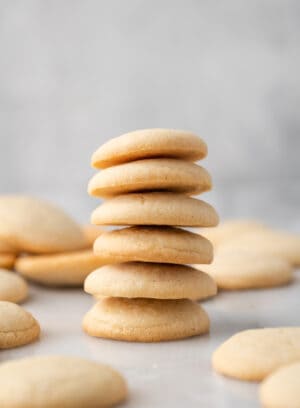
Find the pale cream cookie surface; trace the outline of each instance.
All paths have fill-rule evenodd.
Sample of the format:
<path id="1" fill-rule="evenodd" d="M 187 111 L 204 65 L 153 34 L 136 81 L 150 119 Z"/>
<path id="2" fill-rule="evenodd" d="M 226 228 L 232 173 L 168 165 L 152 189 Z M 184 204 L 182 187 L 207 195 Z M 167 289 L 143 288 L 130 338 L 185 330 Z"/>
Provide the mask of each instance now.
<path id="1" fill-rule="evenodd" d="M 130 262 L 126 263 L 107 265 L 95 270 L 86 278 L 84 286 L 85 291 L 93 295 L 105 297 L 149 298 L 164 299 L 182 299 L 186 298 L 195 299 L 201 299 L 214 296 L 217 291 L 215 282 L 210 276 L 193 268 L 182 265 Z"/>
<path id="2" fill-rule="evenodd" d="M 0 240 L 14 248 L 19 252 L 42 253 L 50 253 L 70 251 L 87 247 L 88 243 L 80 225 L 79 225 L 61 209 L 43 200 L 28 196 L 7 195 L 9 196 L 0 196 Z"/>
<path id="3" fill-rule="evenodd" d="M 295 266 L 300 266 L 300 235 L 290 233 L 282 231 L 274 230 L 267 228 L 263 229 L 249 232 L 242 235 L 222 244 L 222 246 L 238 251 L 250 248 L 262 253 L 283 258 Z"/>
<path id="4" fill-rule="evenodd" d="M 21 346 L 37 340 L 40 333 L 40 328 L 38 323 L 34 317 L 28 312 L 15 303 L 4 301 L 0 301 L 0 349 L 6 349 Z"/>
<path id="5" fill-rule="evenodd" d="M 205 229 L 199 228 L 198 232 L 212 242 L 215 248 L 216 247 L 233 239 L 239 239 L 240 236 L 253 232 L 261 230 L 266 228 L 266 226 L 260 222 L 255 220 L 247 219 L 233 219 L 231 220 L 227 220 L 220 222 L 220 224 L 213 228 Z"/>
<path id="6" fill-rule="evenodd" d="M 188 195 L 196 195 L 211 189 L 212 183 L 209 173 L 202 167 L 190 162 L 174 159 L 150 159 L 146 160 L 140 160 L 115 166 L 103 170 L 95 174 L 91 179 L 88 185 L 88 193 L 93 196 L 106 198 L 128 193 L 151 191 L 168 191 L 187 194 Z"/>
<path id="7" fill-rule="evenodd" d="M 227 376 L 243 380 L 254 381 L 260 381 L 280 366 L 296 361 L 300 359 L 300 327 L 281 327 L 279 328 L 269 328 L 248 330 L 237 333 L 224 342 L 214 353 L 212 357 L 212 363 L 215 371 Z"/>
<path id="8" fill-rule="evenodd" d="M 211 243 L 206 239 L 197 234 L 177 228 L 165 227 L 160 227 L 141 226 L 125 228 L 106 232 L 98 237 L 94 244 L 94 252 L 102 260 L 103 264 L 118 263 L 133 261 L 138 261 L 160 263 L 191 264 L 194 263 L 211 263 L 213 255 L 213 249 Z"/>
<path id="9" fill-rule="evenodd" d="M 157 225 L 180 226 L 189 226 L 194 227 L 198 226 L 209 227 L 217 226 L 219 220 L 218 216 L 213 207 L 204 201 L 189 197 L 183 194 L 156 192 L 158 193 L 148 193 L 130 194 L 118 196 L 104 202 L 92 212 L 91 223 L 98 225 Z"/>
<path id="10" fill-rule="evenodd" d="M 294 363 L 286 365 L 271 373 L 262 383 L 260 387 L 260 399 L 261 403 L 264 408 L 300 408 L 300 361 Z"/>
<path id="11" fill-rule="evenodd" d="M 207 154 L 207 148 L 206 144 L 202 139 L 190 132 L 181 130 L 165 129 L 143 129 L 127 133 L 112 139 L 105 143 L 93 154 L 91 162 L 92 166 L 96 168 L 104 168 L 131 161 L 142 159 L 158 157 L 170 157 L 192 161 L 203 159 Z"/>
<path id="12" fill-rule="evenodd" d="M 209 331 L 209 319 L 203 308 L 195 302 L 186 299 L 174 300 L 140 299 L 112 298 L 103 298 L 97 302 L 89 312 L 85 316 L 83 322 L 83 330 L 92 336 L 108 338 L 127 341 L 144 342 L 154 342 L 180 339 L 206 333 Z"/>
<path id="13" fill-rule="evenodd" d="M 7 301 L 16 303 L 20 303 L 25 300 L 28 296 L 28 286 L 26 282 L 22 277 L 15 273 L 4 269 L 0 269 L 0 301 Z"/>
<path id="14" fill-rule="evenodd" d="M 89 273 L 103 264 L 102 260 L 90 250 L 83 250 L 72 252 L 46 255 L 24 256 L 18 258 L 15 265 L 15 269 L 23 276 L 31 280 L 44 285 L 53 286 L 71 287 L 74 286 L 82 286 L 85 279 Z"/>
<path id="15" fill-rule="evenodd" d="M 7 408 L 96 408 L 113 406 L 125 400 L 128 393 L 125 379 L 116 371 L 106 365 L 76 357 L 58 356 L 36 356 L 6 362 L 0 365 L 0 406 Z"/>
<path id="16" fill-rule="evenodd" d="M 265 288 L 284 285 L 292 281 L 293 277 L 293 270 L 289 262 L 285 259 L 278 256 L 268 255 L 254 249 L 244 249 L 236 251 L 232 248 L 225 249 L 221 247 L 216 251 L 212 264 L 208 265 L 195 265 L 196 268 L 209 274 L 216 282 L 220 289 L 229 290 L 249 289 L 258 288 Z"/>

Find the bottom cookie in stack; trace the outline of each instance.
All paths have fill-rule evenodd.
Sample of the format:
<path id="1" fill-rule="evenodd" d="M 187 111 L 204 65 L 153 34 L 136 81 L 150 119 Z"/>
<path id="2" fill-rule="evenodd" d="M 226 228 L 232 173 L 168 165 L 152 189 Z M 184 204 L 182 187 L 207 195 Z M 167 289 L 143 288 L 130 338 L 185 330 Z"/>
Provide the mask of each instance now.
<path id="1" fill-rule="evenodd" d="M 119 340 L 143 342 L 156 342 L 161 341 L 174 340 L 206 333 L 209 331 L 209 319 L 204 309 L 195 302 L 187 299 L 165 300 L 138 298 L 134 299 L 122 298 L 103 298 L 95 304 L 93 308 L 85 315 L 83 322 L 83 328 L 89 335 L 94 336 Z"/>
<path id="2" fill-rule="evenodd" d="M 85 281 L 85 291 L 100 299 L 86 315 L 83 322 L 83 329 L 92 336 L 131 341 L 151 342 L 167 340 L 173 340 L 205 333 L 209 331 L 209 319 L 203 308 L 196 303 L 188 299 L 202 299 L 216 295 L 216 285 L 213 279 L 206 274 L 188 266 L 182 265 L 135 262 L 129 262 L 103 266 L 90 274 Z"/>

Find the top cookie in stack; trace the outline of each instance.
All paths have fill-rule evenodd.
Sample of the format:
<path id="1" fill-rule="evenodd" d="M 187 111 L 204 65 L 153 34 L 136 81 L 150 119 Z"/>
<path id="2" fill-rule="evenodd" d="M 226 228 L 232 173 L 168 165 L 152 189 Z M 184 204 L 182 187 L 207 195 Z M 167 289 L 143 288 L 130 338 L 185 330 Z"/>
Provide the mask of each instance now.
<path id="1" fill-rule="evenodd" d="M 210 263 L 214 252 L 211 244 L 206 238 L 176 227 L 209 227 L 216 226 L 218 222 L 218 215 L 208 203 L 190 197 L 211 189 L 211 179 L 208 171 L 192 162 L 206 157 L 208 147 L 202 140 L 190 132 L 164 129 L 151 129 L 132 132 L 111 140 L 99 148 L 92 156 L 92 166 L 103 170 L 95 175 L 90 181 L 88 190 L 91 195 L 108 199 L 92 213 L 92 223 L 97 225 L 126 226 L 130 227 L 105 232 L 95 241 L 94 251 L 106 265 L 91 273 L 85 281 L 85 290 L 100 299 L 84 318 L 83 327 L 90 335 L 130 341 L 157 341 L 177 339 L 207 332 L 209 328 L 209 320 L 204 310 L 190 299 L 202 299 L 216 294 L 216 285 L 208 275 L 183 264 Z"/>

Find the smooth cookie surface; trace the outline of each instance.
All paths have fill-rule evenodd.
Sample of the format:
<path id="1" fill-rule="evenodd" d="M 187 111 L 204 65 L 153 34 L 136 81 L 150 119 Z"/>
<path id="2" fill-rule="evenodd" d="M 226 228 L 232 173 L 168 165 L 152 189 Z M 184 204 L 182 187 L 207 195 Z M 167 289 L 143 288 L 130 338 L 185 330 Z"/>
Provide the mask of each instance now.
<path id="1" fill-rule="evenodd" d="M 103 264 L 100 258 L 94 254 L 92 250 L 83 250 L 66 253 L 46 255 L 26 256 L 18 258 L 15 267 L 18 272 L 25 277 L 41 284 L 55 286 L 81 286 L 89 273 Z"/>
<path id="2" fill-rule="evenodd" d="M 150 342 L 174 340 L 197 335 L 205 333 L 209 331 L 209 320 L 207 315 L 203 308 L 193 301 L 185 299 L 177 300 L 137 299 L 113 298 L 104 298 L 96 303 L 90 311 L 85 316 L 83 322 L 83 328 L 89 335 L 99 337 L 109 338 L 118 340 L 142 342 Z"/>
<path id="3" fill-rule="evenodd" d="M 263 224 L 255 220 L 247 219 L 238 219 L 234 220 L 229 220 L 221 222 L 219 225 L 213 228 L 205 229 L 200 228 L 198 232 L 209 240 L 213 243 L 214 247 L 216 247 L 233 239 L 237 239 L 241 236 L 248 233 L 266 228 Z"/>
<path id="4" fill-rule="evenodd" d="M 293 278 L 293 271 L 291 265 L 286 259 L 275 256 L 268 255 L 254 249 L 246 249 L 238 251 L 231 249 L 223 249 L 223 251 L 221 246 L 215 253 L 213 262 L 209 265 L 197 265 L 197 269 L 202 270 L 210 275 L 216 282 L 219 288 L 227 290 L 249 289 L 256 288 L 264 288 L 284 285 L 290 282 Z"/>
<path id="5" fill-rule="evenodd" d="M 127 395 L 127 387 L 124 379 L 119 373 L 108 366 L 98 363 L 75 357 L 51 356 L 36 356 L 7 362 L 0 365 L 0 407 L 9 408 L 95 408 L 112 406 L 124 400 Z"/>
<path id="6" fill-rule="evenodd" d="M 20 303 L 26 299 L 28 295 L 28 286 L 25 280 L 20 276 L 13 272 L 4 269 L 0 269 L 0 301 L 7 301 L 16 303 Z"/>
<path id="7" fill-rule="evenodd" d="M 260 230 L 250 232 L 239 237 L 231 240 L 223 244 L 227 248 L 231 248 L 238 251 L 249 248 L 255 249 L 257 251 L 273 256 L 282 257 L 295 266 L 300 266 L 300 235 L 265 228 Z"/>
<path id="8" fill-rule="evenodd" d="M 260 381 L 279 367 L 300 359 L 300 327 L 283 327 L 281 328 L 274 328 L 256 329 L 243 331 L 236 334 L 223 343 L 214 353 L 212 359 L 212 363 L 215 370 L 221 374 L 243 380 L 254 381 Z"/>
<path id="9" fill-rule="evenodd" d="M 0 239 L 15 248 L 18 252 L 48 253 L 70 251 L 83 248 L 89 246 L 80 226 L 61 209 L 45 201 L 33 197 L 25 196 L 0 196 Z"/>
<path id="10" fill-rule="evenodd" d="M 96 168 L 104 168 L 123 163 L 141 159 L 159 157 L 170 157 L 194 161 L 204 158 L 207 154 L 207 147 L 204 141 L 192 133 L 187 131 L 167 129 L 143 129 L 124 134 L 110 140 L 104 144 L 93 154 L 91 162 L 92 166 Z"/>
<path id="11" fill-rule="evenodd" d="M 264 380 L 260 387 L 260 400 L 263 407 L 268 408 L 300 408 L 300 362 L 296 362 L 282 367 L 277 370 Z"/>
<path id="12" fill-rule="evenodd" d="M 200 263 L 208 263 L 212 261 L 213 253 L 213 249 L 211 243 L 207 240 L 199 235 L 181 229 L 168 227 L 152 227 L 132 227 L 105 232 L 94 242 L 94 252 L 102 260 L 103 264 L 109 264 L 134 261 L 185 264 Z"/>
<path id="13" fill-rule="evenodd" d="M 148 263 L 131 262 L 122 264 L 106 265 L 94 271 L 86 278 L 84 287 L 85 291 L 93 295 L 112 297 L 145 298 L 168 299 L 181 299 L 185 298 L 196 299 L 201 299 L 210 297 L 216 294 L 216 285 L 213 279 L 206 274 L 188 266 L 169 264 L 158 264 Z"/>
<path id="14" fill-rule="evenodd" d="M 96 173 L 89 182 L 88 191 L 90 195 L 98 197 L 110 197 L 127 193 L 151 191 L 168 191 L 192 195 L 196 195 L 202 192 L 210 190 L 212 184 L 210 175 L 204 168 L 192 163 L 181 160 L 171 159 L 151 159 L 147 160 L 140 160 L 111 167 Z"/>
<path id="15" fill-rule="evenodd" d="M 26 311 L 18 305 L 14 303 L 4 301 L 0 301 L 0 349 L 4 349 L 13 348 L 30 343 L 38 339 L 40 332 L 40 328 L 38 323 L 29 312 Z"/>
<path id="16" fill-rule="evenodd" d="M 158 225 L 181 226 L 196 226 L 211 227 L 217 225 L 218 221 L 218 216 L 213 207 L 204 201 L 195 199 L 182 194 L 157 192 L 159 193 L 148 193 L 130 194 L 118 196 L 104 202 L 92 213 L 91 223 L 101 225 Z"/>

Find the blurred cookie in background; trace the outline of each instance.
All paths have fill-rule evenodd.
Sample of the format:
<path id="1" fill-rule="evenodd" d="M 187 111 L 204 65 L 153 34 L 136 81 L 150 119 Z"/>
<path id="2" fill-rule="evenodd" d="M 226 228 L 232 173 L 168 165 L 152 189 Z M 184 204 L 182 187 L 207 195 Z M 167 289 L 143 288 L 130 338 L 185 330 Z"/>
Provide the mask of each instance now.
<path id="1" fill-rule="evenodd" d="M 46 201 L 31 196 L 15 195 L 5 195 L 0 197 L 0 237 L 1 245 L 13 248 L 16 252 L 43 253 L 52 253 L 70 251 L 81 249 L 88 247 L 89 245 L 80 225 L 76 222 L 60 208 Z"/>
<path id="2" fill-rule="evenodd" d="M 197 269 L 201 270 L 209 274 L 216 282 L 218 288 L 225 290 L 237 290 L 244 289 L 265 288 L 284 285 L 290 282 L 293 278 L 293 271 L 289 262 L 284 258 L 277 256 L 270 255 L 254 249 L 238 249 L 231 247 L 220 246 L 217 250 L 212 264 L 206 265 L 195 265 Z"/>
<path id="3" fill-rule="evenodd" d="M 271 228 L 265 228 L 263 229 L 249 232 L 231 239 L 226 242 L 222 243 L 223 248 L 231 249 L 237 251 L 248 249 L 254 250 L 263 254 L 276 257 L 280 257 L 287 260 L 292 266 L 300 266 L 300 235 L 290 233 L 282 231 L 270 229 Z"/>
<path id="4" fill-rule="evenodd" d="M 28 286 L 26 282 L 22 277 L 15 273 L 4 269 L 0 269 L 0 301 L 8 301 L 16 303 L 20 303 L 26 299 L 28 295 Z"/>
<path id="5" fill-rule="evenodd" d="M 248 219 L 232 219 L 221 222 L 218 226 L 211 228 L 205 228 L 198 229 L 199 234 L 202 235 L 212 242 L 215 248 L 216 247 L 231 240 L 253 231 L 258 231 L 264 228 L 266 228 L 264 224 L 256 220 Z"/>
<path id="6" fill-rule="evenodd" d="M 99 257 L 93 253 L 92 249 L 76 251 L 66 253 L 24 256 L 18 258 L 15 266 L 16 270 L 24 277 L 37 283 L 50 286 L 65 287 L 82 286 L 85 279 L 89 273 L 103 265 L 103 263 Z"/>
<path id="7" fill-rule="evenodd" d="M 272 372 L 262 383 L 260 387 L 260 400 L 263 407 L 268 408 L 282 408 L 291 407 L 295 408 L 300 407 L 300 361 L 286 365 Z"/>

